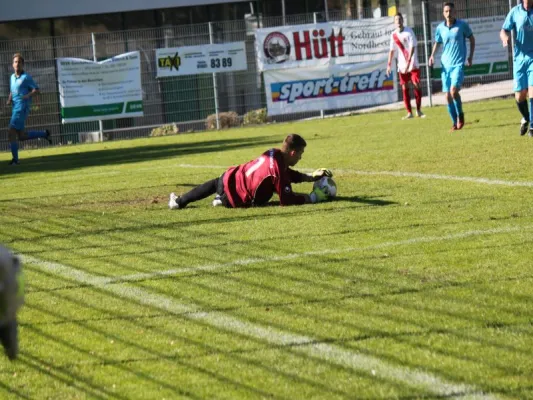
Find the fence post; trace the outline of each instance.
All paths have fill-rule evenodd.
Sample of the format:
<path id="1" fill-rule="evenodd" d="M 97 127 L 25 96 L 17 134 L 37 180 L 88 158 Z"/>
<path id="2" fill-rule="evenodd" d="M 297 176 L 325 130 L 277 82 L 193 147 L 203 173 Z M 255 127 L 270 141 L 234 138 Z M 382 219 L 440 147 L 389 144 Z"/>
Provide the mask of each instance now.
<path id="1" fill-rule="evenodd" d="M 212 74 L 213 83 L 214 97 L 215 106 L 216 122 L 217 130 L 221 129 L 220 128 L 219 108 L 218 99 L 218 90 L 217 83 L 216 74 L 214 71 Z M 209 22 L 208 26 L 209 30 L 210 44 L 214 44 L 214 38 L 212 26 L 212 22 Z"/>
<path id="2" fill-rule="evenodd" d="M 427 0 L 422 0 L 422 10 L 423 24 L 424 46 L 424 52 L 426 71 L 427 89 L 429 101 L 429 106 L 432 107 L 432 94 L 431 79 L 429 62 L 428 51 L 428 46 L 430 43 L 428 36 L 427 29 L 427 23 L 429 19 L 429 15 L 427 5 Z"/>
<path id="3" fill-rule="evenodd" d="M 317 24 L 317 14 L 315 11 L 313 14 L 313 18 L 314 24 Z M 321 119 L 324 119 L 324 111 L 322 108 L 320 111 L 320 115 Z"/>
<path id="4" fill-rule="evenodd" d="M 285 0 L 281 0 L 282 12 L 282 25 L 285 26 L 286 24 L 286 15 Z"/>
<path id="5" fill-rule="evenodd" d="M 328 4 L 327 0 L 324 0 L 325 14 L 326 21 L 329 22 L 329 13 Z"/>
<path id="6" fill-rule="evenodd" d="M 91 33 L 92 43 L 93 61 L 97 62 L 96 48 L 96 44 L 95 33 L 93 32 Z M 103 124 L 102 120 L 99 120 L 99 141 L 103 141 Z"/>

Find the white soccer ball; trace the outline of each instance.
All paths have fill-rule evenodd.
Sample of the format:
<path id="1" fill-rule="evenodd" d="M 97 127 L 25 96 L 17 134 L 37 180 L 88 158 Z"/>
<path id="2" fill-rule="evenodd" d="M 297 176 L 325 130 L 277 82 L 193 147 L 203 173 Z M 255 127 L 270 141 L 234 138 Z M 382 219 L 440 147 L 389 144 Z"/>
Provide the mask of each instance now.
<path id="1" fill-rule="evenodd" d="M 323 177 L 319 180 L 314 182 L 313 189 L 319 187 L 325 191 L 331 199 L 337 195 L 337 186 L 334 180 L 330 177 Z"/>

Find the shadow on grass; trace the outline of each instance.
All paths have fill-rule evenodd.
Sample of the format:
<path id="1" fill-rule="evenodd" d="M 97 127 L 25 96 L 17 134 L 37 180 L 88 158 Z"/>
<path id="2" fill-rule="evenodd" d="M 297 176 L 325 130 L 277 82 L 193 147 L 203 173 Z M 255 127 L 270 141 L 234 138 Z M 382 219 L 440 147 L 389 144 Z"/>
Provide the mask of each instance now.
<path id="1" fill-rule="evenodd" d="M 0 165 L 0 174 L 38 172 L 53 172 L 77 169 L 96 166 L 117 165 L 165 159 L 196 154 L 211 153 L 250 147 L 265 146 L 265 150 L 273 145 L 277 145 L 281 143 L 279 136 L 272 135 L 270 136 L 214 140 L 190 143 L 178 143 L 138 146 L 125 148 L 107 149 L 77 152 L 24 159 L 24 152 L 21 153 L 21 163 L 15 167 L 7 165 Z M 246 161 L 248 160 L 236 160 L 236 162 Z M 255 155 L 251 154 L 250 159 Z"/>
<path id="2" fill-rule="evenodd" d="M 336 196 L 334 201 L 342 201 L 359 203 L 366 204 L 372 206 L 382 206 L 395 205 L 400 204 L 392 201 L 380 200 L 375 197 L 363 196 L 364 197 L 356 196 Z"/>

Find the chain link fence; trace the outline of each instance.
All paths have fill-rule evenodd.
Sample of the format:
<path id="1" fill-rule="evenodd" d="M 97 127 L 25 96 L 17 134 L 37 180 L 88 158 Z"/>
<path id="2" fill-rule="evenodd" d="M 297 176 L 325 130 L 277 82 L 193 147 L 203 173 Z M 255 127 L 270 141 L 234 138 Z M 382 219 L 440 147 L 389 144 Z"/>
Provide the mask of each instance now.
<path id="1" fill-rule="evenodd" d="M 142 59 L 141 63 L 144 117 L 103 121 L 104 139 L 111 140 L 144 137 L 148 136 L 153 128 L 164 124 L 175 123 L 181 132 L 204 130 L 207 116 L 215 113 L 215 82 L 211 74 L 156 79 L 155 49 L 160 48 L 242 41 L 246 43 L 248 67 L 246 71 L 216 74 L 216 100 L 220 112 L 233 111 L 242 116 L 249 111 L 267 107 L 265 93 L 261 75 L 256 68 L 254 28 L 303 24 L 326 21 L 325 13 L 260 18 L 255 24 L 242 20 L 180 26 L 166 26 L 158 28 L 32 39 L 23 39 L 0 42 L 0 99 L 4 105 L 9 93 L 9 78 L 12 72 L 12 55 L 16 52 L 22 53 L 26 59 L 25 67 L 41 88 L 41 95 L 34 102 L 26 128 L 50 129 L 54 145 L 79 143 L 80 133 L 99 131 L 99 121 L 91 122 L 62 124 L 61 120 L 55 59 L 59 57 L 70 57 L 101 60 L 131 51 L 139 51 Z M 406 17 L 406 24 L 412 27 L 417 34 L 424 95 L 439 92 L 441 82 L 437 79 L 427 79 L 426 58 L 432 52 L 431 23 L 442 20 L 442 1 L 430 1 L 423 5 L 420 0 L 413 0 L 398 9 Z M 490 16 L 506 16 L 510 6 L 506 0 L 455 0 L 457 18 L 476 18 Z M 474 87 L 480 91 L 491 91 L 489 83 L 512 80 L 512 72 L 466 77 L 465 87 Z M 7 131 L 11 113 L 11 108 L 3 105 L 0 109 L 0 150 L 8 150 Z M 278 122 L 320 116 L 321 112 L 309 112 L 275 117 Z M 327 17 L 332 21 L 348 19 L 344 12 L 330 12 Z M 22 147 L 39 147 L 43 143 L 36 141 L 23 142 Z M 372 15 L 372 10 L 364 10 L 364 15 Z M 345 110 L 333 110 L 326 113 L 337 113 Z M 498 41 L 498 32 L 494 32 L 494 40 Z"/>

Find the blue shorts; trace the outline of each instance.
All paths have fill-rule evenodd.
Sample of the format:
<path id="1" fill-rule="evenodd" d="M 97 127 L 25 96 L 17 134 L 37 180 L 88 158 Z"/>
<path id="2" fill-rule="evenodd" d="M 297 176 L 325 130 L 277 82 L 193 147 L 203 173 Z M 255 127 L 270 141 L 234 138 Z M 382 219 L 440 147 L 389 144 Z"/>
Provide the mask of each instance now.
<path id="1" fill-rule="evenodd" d="M 25 126 L 25 122 L 28 116 L 29 112 L 29 107 L 22 107 L 24 108 L 19 108 L 15 109 L 15 107 L 12 111 L 12 116 L 9 125 L 10 128 L 14 128 L 18 131 L 23 131 Z"/>
<path id="2" fill-rule="evenodd" d="M 464 65 L 456 65 L 458 66 L 453 66 L 449 68 L 442 68 L 441 76 L 442 82 L 442 92 L 449 92 L 452 86 L 460 89 L 464 80 Z"/>
<path id="3" fill-rule="evenodd" d="M 526 57 L 514 60 L 513 67 L 514 91 L 517 92 L 528 89 L 528 87 L 533 86 L 533 59 L 526 56 Z"/>

